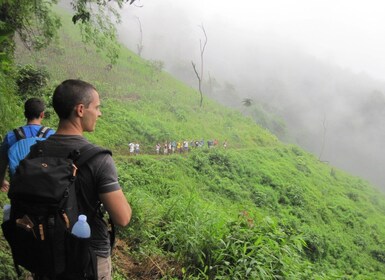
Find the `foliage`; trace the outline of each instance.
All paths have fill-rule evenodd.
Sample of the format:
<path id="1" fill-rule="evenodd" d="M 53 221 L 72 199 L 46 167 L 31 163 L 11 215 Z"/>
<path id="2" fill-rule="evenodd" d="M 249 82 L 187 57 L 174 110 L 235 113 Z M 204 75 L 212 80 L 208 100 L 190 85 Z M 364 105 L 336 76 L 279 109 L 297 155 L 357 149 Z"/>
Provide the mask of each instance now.
<path id="1" fill-rule="evenodd" d="M 2 30 L 8 30 L 12 31 L 11 36 L 13 36 L 13 33 L 17 33 L 26 47 L 34 49 L 40 49 L 50 43 L 55 37 L 57 33 L 57 30 L 60 26 L 60 21 L 57 15 L 52 12 L 52 5 L 56 4 L 58 0 L 44 1 L 32 1 L 20 0 L 18 1 L 4 1 L 0 2 L 1 8 L 0 20 L 3 22 Z"/>
<path id="2" fill-rule="evenodd" d="M 22 112 L 20 108 L 20 103 L 21 103 L 18 99 L 16 95 L 16 89 L 17 87 L 15 81 L 9 76 L 4 75 L 0 71 L 0 93 L 1 91 L 0 98 L 0 134 L 1 132 L 0 140 L 2 137 L 9 129 L 23 120 L 23 116 Z"/>
<path id="3" fill-rule="evenodd" d="M 12 70 L 12 66 L 13 62 L 11 52 L 12 54 L 13 48 L 12 41 L 10 40 L 10 36 L 12 32 L 6 28 L 4 23 L 0 20 L 0 71 L 4 73 L 10 73 Z"/>
<path id="4" fill-rule="evenodd" d="M 30 64 L 26 64 L 28 65 L 19 66 L 16 82 L 18 87 L 18 94 L 23 97 L 31 95 L 40 96 L 39 92 L 41 92 L 43 88 L 47 86 L 49 79 L 49 73 L 44 69 L 40 68 L 36 68 Z"/>
<path id="5" fill-rule="evenodd" d="M 83 41 L 87 43 L 91 43 L 97 47 L 98 51 L 105 51 L 112 64 L 116 64 L 119 54 L 119 46 L 117 43 L 117 37 L 115 25 L 120 22 L 120 16 L 117 8 L 122 8 L 125 2 L 129 2 L 130 6 L 136 0 L 120 0 L 114 1 L 115 6 L 109 3 L 109 1 L 102 0 L 96 1 L 96 5 L 92 5 L 94 1 L 86 0 L 73 0 L 71 3 L 75 13 L 72 18 L 72 22 L 79 25 Z"/>
<path id="6" fill-rule="evenodd" d="M 57 32 L 61 25 L 60 19 L 53 11 L 53 6 L 57 4 L 59 0 L 39 1 L 20 0 L 14 1 L 4 0 L 0 2 L 0 35 L 7 33 L 8 40 L 8 44 L 2 44 L 0 39 L 0 53 L 4 51 L 12 54 L 13 48 L 6 48 L 13 45 L 11 42 L 15 34 L 17 34 L 26 47 L 31 50 L 38 50 L 44 48 L 57 38 Z M 119 22 L 120 18 L 118 11 L 115 7 L 122 8 L 125 2 L 132 4 L 135 0 L 120 0 L 114 1 L 115 6 L 107 1 L 73 0 L 71 2 L 74 14 L 72 18 L 73 23 L 79 25 L 82 35 L 83 42 L 94 44 L 99 50 L 103 50 L 107 52 L 107 56 L 114 65 L 119 56 L 115 24 Z"/>
<path id="7" fill-rule="evenodd" d="M 250 98 L 246 98 L 242 100 L 242 104 L 246 107 L 250 107 L 253 103 L 253 100 Z"/>
<path id="8" fill-rule="evenodd" d="M 159 73 L 163 71 L 164 66 L 164 62 L 160 60 L 153 60 L 149 62 L 151 63 L 150 64 L 152 68 L 153 68 L 155 73 Z"/>

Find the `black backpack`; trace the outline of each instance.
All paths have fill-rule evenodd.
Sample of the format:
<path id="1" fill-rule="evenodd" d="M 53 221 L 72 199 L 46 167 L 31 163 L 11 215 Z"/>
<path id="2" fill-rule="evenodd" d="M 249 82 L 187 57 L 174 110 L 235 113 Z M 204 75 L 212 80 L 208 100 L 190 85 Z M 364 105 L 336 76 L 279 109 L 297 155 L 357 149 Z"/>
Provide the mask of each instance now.
<path id="1" fill-rule="evenodd" d="M 11 208 L 10 219 L 2 224 L 3 233 L 11 248 L 13 258 L 17 273 L 21 275 L 19 265 L 33 273 L 37 279 L 45 277 L 52 279 L 97 279 L 97 270 L 96 255 L 90 247 L 90 238 L 78 238 L 71 234 L 71 230 L 80 212 L 79 196 L 83 194 L 76 183 L 78 169 L 82 170 L 81 166 L 94 156 L 101 153 L 112 153 L 107 150 L 91 144 L 86 145 L 79 150 L 75 150 L 66 157 L 59 157 L 45 156 L 46 146 L 44 140 L 33 146 L 30 154 L 26 159 L 22 160 L 11 181 L 11 185 L 8 195 L 11 202 Z M 95 215 L 100 214 L 101 202 L 95 208 Z M 88 217 L 89 221 L 94 217 Z M 114 231 L 110 236 L 114 237 Z"/>

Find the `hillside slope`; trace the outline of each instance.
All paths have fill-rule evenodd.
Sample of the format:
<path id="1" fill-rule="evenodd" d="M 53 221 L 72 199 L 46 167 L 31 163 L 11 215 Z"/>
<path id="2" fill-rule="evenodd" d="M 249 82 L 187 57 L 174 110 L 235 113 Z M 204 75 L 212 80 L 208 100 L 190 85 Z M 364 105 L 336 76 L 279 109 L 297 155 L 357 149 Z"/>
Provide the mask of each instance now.
<path id="1" fill-rule="evenodd" d="M 80 78 L 93 83 L 101 94 L 103 116 L 99 121 L 95 133 L 85 135 L 89 139 L 114 151 L 119 173 L 119 180 L 134 211 L 132 222 L 129 227 L 118 231 L 119 240 L 114 258 L 115 279 L 385 279 L 385 196 L 366 182 L 319 161 L 312 155 L 295 146 L 283 144 L 253 121 L 219 105 L 205 96 L 203 107 L 199 107 L 199 93 L 164 73 L 157 62 L 145 61 L 123 48 L 118 64 L 111 67 L 106 59 L 92 48 L 81 44 L 77 32 L 69 25 L 64 25 L 59 43 L 39 53 L 30 53 L 20 47 L 17 53 L 17 62 L 46 68 L 51 75 L 49 88 L 68 78 Z M 153 150 L 156 142 L 192 140 L 228 140 L 227 150 L 220 145 L 214 148 L 192 148 L 188 154 L 156 155 Z M 8 248 L 2 239 L 0 243 L 0 279 L 11 279 L 15 277 Z M 143 149 L 140 155 L 129 156 L 127 144 L 132 141 L 138 141 Z M 3 192 L 0 196 L 1 207 L 8 201 Z M 46 123 L 55 127 L 56 120 L 53 115 Z M 8 117 L 9 126 L 14 125 L 15 118 Z"/>

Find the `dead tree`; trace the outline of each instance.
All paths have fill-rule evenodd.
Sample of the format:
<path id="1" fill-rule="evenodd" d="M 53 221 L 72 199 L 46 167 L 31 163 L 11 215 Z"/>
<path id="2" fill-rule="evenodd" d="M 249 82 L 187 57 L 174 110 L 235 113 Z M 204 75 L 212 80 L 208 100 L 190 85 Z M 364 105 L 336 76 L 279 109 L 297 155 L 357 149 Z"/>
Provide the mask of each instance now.
<path id="1" fill-rule="evenodd" d="M 143 34 L 141 22 L 139 18 L 140 17 L 136 17 L 139 25 L 140 35 L 140 39 L 138 44 L 137 45 L 137 52 L 140 57 L 141 57 L 141 54 L 144 46 L 143 45 Z"/>
<path id="2" fill-rule="evenodd" d="M 202 45 L 202 40 L 200 40 L 200 55 L 201 65 L 200 72 L 199 74 L 196 68 L 196 64 L 192 61 L 192 63 L 191 61 L 193 69 L 197 77 L 198 81 L 199 90 L 201 99 L 200 100 L 200 107 L 202 107 L 203 103 L 203 98 L 202 85 L 203 77 L 204 63 L 204 59 L 203 59 L 205 48 L 207 44 L 207 35 L 203 25 L 201 25 L 200 28 L 202 29 L 205 39 L 204 43 Z"/>
<path id="3" fill-rule="evenodd" d="M 323 125 L 323 135 L 322 139 L 321 150 L 319 156 L 319 160 L 320 162 L 324 151 L 326 139 L 326 115 L 324 116 Z"/>

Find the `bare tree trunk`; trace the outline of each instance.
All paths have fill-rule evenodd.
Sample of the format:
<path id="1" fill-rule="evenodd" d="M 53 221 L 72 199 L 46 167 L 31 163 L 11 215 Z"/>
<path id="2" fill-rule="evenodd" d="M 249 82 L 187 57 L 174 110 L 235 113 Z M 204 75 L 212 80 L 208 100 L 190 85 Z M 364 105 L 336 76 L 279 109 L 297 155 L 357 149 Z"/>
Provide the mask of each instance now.
<path id="1" fill-rule="evenodd" d="M 141 54 L 144 46 L 143 45 L 143 34 L 141 22 L 139 18 L 140 17 L 136 17 L 138 21 L 139 25 L 140 35 L 140 39 L 138 44 L 137 45 L 137 52 L 140 57 L 141 57 Z"/>
<path id="2" fill-rule="evenodd" d="M 198 73 L 195 63 L 192 60 L 192 66 L 197 77 L 198 81 L 199 90 L 201 99 L 200 100 L 200 107 L 202 107 L 203 103 L 202 80 L 203 81 L 204 62 L 204 57 L 203 59 L 205 49 L 207 44 L 207 35 L 203 25 L 199 26 L 202 30 L 205 37 L 205 40 L 203 44 L 202 43 L 201 39 L 200 42 L 200 56 L 201 64 L 200 73 Z"/>
<path id="3" fill-rule="evenodd" d="M 320 162 L 324 151 L 324 150 L 326 139 L 326 116 L 324 116 L 323 125 L 323 135 L 322 139 L 321 150 L 319 156 L 319 157 Z"/>

